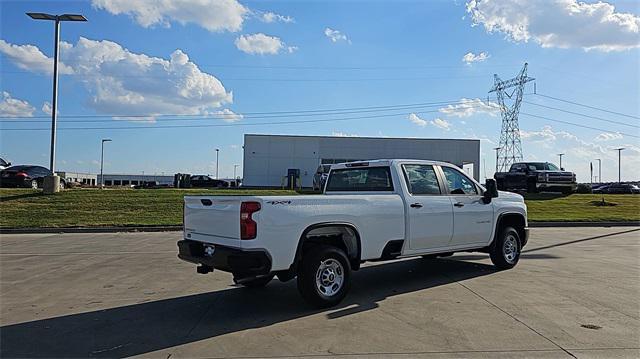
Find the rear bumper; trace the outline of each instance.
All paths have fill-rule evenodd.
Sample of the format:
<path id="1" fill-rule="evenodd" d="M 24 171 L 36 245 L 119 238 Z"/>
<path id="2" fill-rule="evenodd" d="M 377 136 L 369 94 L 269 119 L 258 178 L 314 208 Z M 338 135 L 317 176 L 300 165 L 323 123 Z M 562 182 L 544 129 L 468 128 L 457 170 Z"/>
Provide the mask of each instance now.
<path id="1" fill-rule="evenodd" d="M 243 250 L 220 245 L 216 245 L 190 240 L 181 240 L 177 242 L 179 251 L 178 258 L 188 262 L 202 265 L 238 275 L 242 276 L 263 275 L 268 274 L 271 270 L 271 258 L 265 250 Z M 210 255 L 205 254 L 205 246 L 213 247 L 213 253 Z"/>
<path id="2" fill-rule="evenodd" d="M 10 177 L 8 178 L 0 178 L 0 187 L 31 187 L 31 179 L 27 180 L 26 180 L 22 178 L 14 178 Z"/>

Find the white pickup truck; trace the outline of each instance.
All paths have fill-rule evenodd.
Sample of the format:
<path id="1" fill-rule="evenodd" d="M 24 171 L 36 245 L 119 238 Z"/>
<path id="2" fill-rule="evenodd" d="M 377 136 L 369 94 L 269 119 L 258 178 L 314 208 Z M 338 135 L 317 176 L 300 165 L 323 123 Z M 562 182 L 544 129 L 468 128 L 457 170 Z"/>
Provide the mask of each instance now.
<path id="1" fill-rule="evenodd" d="M 522 196 L 507 192 L 497 192 L 495 181 L 490 178 L 484 188 L 457 167 L 447 163 L 418 160 L 376 160 L 333 165 L 325 185 L 324 194 L 283 196 L 184 196 L 184 239 L 178 242 L 180 259 L 197 264 L 197 273 L 208 273 L 216 269 L 233 273 L 235 282 L 248 287 L 264 286 L 276 276 L 283 282 L 297 277 L 298 289 L 304 299 L 318 307 L 334 306 L 344 298 L 350 287 L 351 271 L 358 270 L 363 262 L 418 256 L 430 257 L 447 256 L 459 251 L 487 251 L 497 269 L 509 269 L 517 264 L 521 250 L 528 240 L 527 209 Z"/>

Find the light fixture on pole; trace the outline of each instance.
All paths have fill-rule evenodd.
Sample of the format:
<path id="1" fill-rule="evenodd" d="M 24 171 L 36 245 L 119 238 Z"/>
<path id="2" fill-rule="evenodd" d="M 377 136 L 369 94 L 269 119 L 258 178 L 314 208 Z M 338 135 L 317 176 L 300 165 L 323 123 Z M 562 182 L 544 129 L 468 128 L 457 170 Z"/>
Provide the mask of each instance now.
<path id="1" fill-rule="evenodd" d="M 56 128 L 57 120 L 57 101 L 58 79 L 59 48 L 60 26 L 60 22 L 65 21 L 88 21 L 83 15 L 75 14 L 70 14 L 54 15 L 43 13 L 25 13 L 34 20 L 41 20 L 54 21 L 55 25 L 54 42 L 53 79 L 52 114 L 51 112 L 52 120 L 50 154 L 50 170 L 53 175 L 45 177 L 43 188 L 46 193 L 59 192 L 59 177 L 56 176 L 55 171 Z"/>
<path id="2" fill-rule="evenodd" d="M 562 157 L 564 154 L 565 153 L 560 153 L 558 154 L 559 158 L 559 166 L 562 171 Z"/>
<path id="3" fill-rule="evenodd" d="M 613 150 L 619 151 L 618 152 L 618 183 L 622 182 L 621 181 L 621 151 L 625 149 L 626 148 L 617 148 Z"/>
<path id="4" fill-rule="evenodd" d="M 100 187 L 102 190 L 104 186 L 103 169 L 104 149 L 104 143 L 106 142 L 110 142 L 113 140 L 109 139 L 102 139 L 101 142 L 101 153 L 100 172 Z"/>
<path id="5" fill-rule="evenodd" d="M 216 153 L 216 179 L 219 179 L 219 171 L 218 173 L 219 165 L 219 149 L 217 148 L 215 149 Z"/>
<path id="6" fill-rule="evenodd" d="M 499 150 L 502 148 L 500 147 L 496 147 L 492 149 L 496 151 L 496 167 L 495 172 L 498 172 L 499 155 Z"/>

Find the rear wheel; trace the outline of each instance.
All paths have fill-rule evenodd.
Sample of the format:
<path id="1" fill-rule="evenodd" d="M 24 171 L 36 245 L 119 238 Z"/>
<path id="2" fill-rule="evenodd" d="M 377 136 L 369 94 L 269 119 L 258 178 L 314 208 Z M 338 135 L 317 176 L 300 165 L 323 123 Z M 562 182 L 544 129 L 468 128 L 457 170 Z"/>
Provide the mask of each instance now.
<path id="1" fill-rule="evenodd" d="M 270 274 L 265 276 L 260 276 L 248 278 L 238 278 L 234 277 L 234 283 L 242 285 L 249 288 L 258 288 L 266 286 L 274 277 L 274 274 Z"/>
<path id="2" fill-rule="evenodd" d="M 37 180 L 33 179 L 30 183 L 30 187 L 33 189 L 38 189 L 38 184 Z"/>
<path id="3" fill-rule="evenodd" d="M 337 305 L 346 295 L 350 287 L 350 281 L 351 269 L 348 259 L 343 250 L 336 247 L 325 245 L 318 245 L 310 248 L 305 252 L 300 265 L 297 280 L 298 289 L 304 299 L 314 306 L 323 308 Z"/>
<path id="4" fill-rule="evenodd" d="M 503 227 L 499 234 L 490 247 L 490 254 L 491 260 L 495 267 L 501 270 L 513 268 L 519 262 L 521 247 L 521 243 L 518 232 L 512 227 Z"/>

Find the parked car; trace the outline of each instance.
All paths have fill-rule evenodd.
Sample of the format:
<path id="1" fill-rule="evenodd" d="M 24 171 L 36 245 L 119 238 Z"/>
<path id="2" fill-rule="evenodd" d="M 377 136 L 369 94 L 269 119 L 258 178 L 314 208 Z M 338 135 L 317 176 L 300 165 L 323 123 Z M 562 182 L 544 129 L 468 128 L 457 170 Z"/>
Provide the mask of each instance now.
<path id="1" fill-rule="evenodd" d="M 0 171 L 5 169 L 11 166 L 11 162 L 9 162 L 2 158 L 0 158 Z"/>
<path id="2" fill-rule="evenodd" d="M 229 183 L 227 181 L 215 179 L 205 175 L 191 175 L 190 181 L 191 187 L 215 187 L 220 188 L 229 187 Z"/>
<path id="3" fill-rule="evenodd" d="M 640 194 L 640 187 L 634 184 L 620 183 L 616 184 L 606 185 L 593 190 L 593 193 L 606 194 Z"/>
<path id="4" fill-rule="evenodd" d="M 559 192 L 567 194 L 575 191 L 577 187 L 576 177 L 575 173 L 565 171 L 551 163 L 545 162 L 521 162 L 513 164 L 508 172 L 496 172 L 494 175 L 499 190 L 512 191 L 525 191 L 529 193 L 535 193 L 544 191 L 551 192 Z"/>
<path id="5" fill-rule="evenodd" d="M 50 170 L 44 167 L 36 165 L 16 165 L 3 170 L 0 173 L 0 187 L 13 187 L 38 188 L 42 188 L 44 179 L 44 177 L 49 176 L 53 173 Z M 60 186 L 63 190 L 66 186 L 66 180 L 60 177 Z"/>
<path id="6" fill-rule="evenodd" d="M 321 191 L 323 188 L 329 173 L 331 166 L 330 164 L 321 164 L 317 169 L 313 177 L 313 185 L 312 183 L 313 190 Z"/>
<path id="7" fill-rule="evenodd" d="M 323 194 L 288 196 L 184 196 L 184 239 L 178 242 L 179 258 L 198 265 L 197 272 L 204 274 L 216 269 L 232 273 L 236 283 L 249 287 L 263 287 L 276 276 L 281 282 L 297 278 L 298 289 L 304 299 L 318 307 L 337 305 L 349 291 L 352 270 L 358 270 L 362 262 L 419 256 L 446 256 L 459 251 L 488 252 L 493 263 L 499 270 L 515 267 L 528 238 L 527 211 L 522 195 L 498 191 L 494 179 L 488 179 L 485 188 L 457 167 L 448 163 L 417 160 L 377 160 L 332 165 Z"/>

